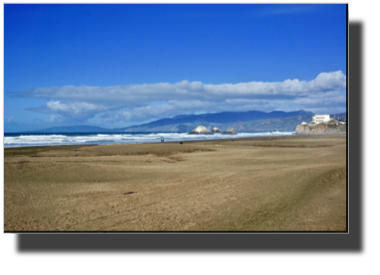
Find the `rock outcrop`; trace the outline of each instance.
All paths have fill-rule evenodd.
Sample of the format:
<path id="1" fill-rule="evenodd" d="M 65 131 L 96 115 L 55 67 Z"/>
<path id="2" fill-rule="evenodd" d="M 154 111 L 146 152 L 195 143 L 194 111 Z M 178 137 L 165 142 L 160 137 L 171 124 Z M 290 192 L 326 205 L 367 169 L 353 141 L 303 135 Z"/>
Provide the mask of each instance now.
<path id="1" fill-rule="evenodd" d="M 336 120 L 332 120 L 327 123 L 301 125 L 296 126 L 295 134 L 300 135 L 316 135 L 333 134 L 346 133 L 346 125 L 342 124 Z"/>
<path id="2" fill-rule="evenodd" d="M 221 130 L 216 127 L 215 126 L 212 130 L 213 133 L 221 133 Z"/>
<path id="3" fill-rule="evenodd" d="M 197 127 L 189 133 L 187 134 L 203 134 L 201 135 L 208 134 L 214 134 L 212 133 L 205 127 L 200 125 L 200 126 Z"/>
<path id="4" fill-rule="evenodd" d="M 230 128 L 232 129 L 229 129 L 221 134 L 225 135 L 236 135 L 237 134 L 234 128 Z"/>

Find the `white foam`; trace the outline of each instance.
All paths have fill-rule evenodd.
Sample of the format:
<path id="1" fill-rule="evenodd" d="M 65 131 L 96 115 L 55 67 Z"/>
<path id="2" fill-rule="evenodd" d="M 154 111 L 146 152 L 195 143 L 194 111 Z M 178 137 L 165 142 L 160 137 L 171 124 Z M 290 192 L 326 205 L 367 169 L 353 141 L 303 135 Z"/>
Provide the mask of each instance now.
<path id="1" fill-rule="evenodd" d="M 253 137 L 266 136 L 289 135 L 295 134 L 292 132 L 281 132 L 277 131 L 275 132 L 251 133 L 239 133 L 236 135 L 223 135 L 219 134 L 213 135 L 189 135 L 186 133 L 162 133 L 140 134 L 103 134 L 81 135 L 31 135 L 9 136 L 4 137 L 4 147 L 38 146 L 55 145 L 70 145 L 93 144 L 109 144 L 132 143 L 143 143 L 160 142 L 162 138 L 166 141 L 201 140 L 208 139 L 225 139 L 236 138 Z"/>

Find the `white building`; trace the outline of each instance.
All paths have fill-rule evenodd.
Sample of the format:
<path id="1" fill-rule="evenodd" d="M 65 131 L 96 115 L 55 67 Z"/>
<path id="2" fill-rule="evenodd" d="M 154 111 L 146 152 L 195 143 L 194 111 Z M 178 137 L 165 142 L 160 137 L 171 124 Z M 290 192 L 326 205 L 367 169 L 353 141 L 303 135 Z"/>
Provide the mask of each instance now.
<path id="1" fill-rule="evenodd" d="M 324 122 L 326 123 L 327 122 L 330 120 L 330 115 L 314 115 L 312 118 L 312 122 L 315 122 L 313 123 L 318 124 Z"/>

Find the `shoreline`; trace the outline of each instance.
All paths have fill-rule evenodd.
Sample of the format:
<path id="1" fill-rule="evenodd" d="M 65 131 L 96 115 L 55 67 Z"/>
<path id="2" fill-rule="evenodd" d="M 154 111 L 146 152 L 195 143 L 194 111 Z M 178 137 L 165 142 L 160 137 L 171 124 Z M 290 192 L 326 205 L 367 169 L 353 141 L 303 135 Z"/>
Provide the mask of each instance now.
<path id="1" fill-rule="evenodd" d="M 235 137 L 215 139 L 195 140 L 185 140 L 167 141 L 163 142 L 166 144 L 171 143 L 178 143 L 182 142 L 184 144 L 188 143 L 207 142 L 223 141 L 240 140 L 251 140 L 269 139 L 288 138 L 305 137 L 303 138 L 312 137 L 317 137 L 340 136 L 345 136 L 348 134 L 344 133 L 318 134 L 309 135 L 303 134 L 297 134 L 293 133 L 290 135 L 271 135 L 265 136 L 243 137 Z M 155 142 L 148 142 L 126 143 L 121 143 L 99 144 L 68 144 L 46 145 L 20 146 L 9 146 L 7 147 L 3 145 L 4 150 L 19 148 L 25 148 L 23 149 L 31 148 L 54 147 L 58 147 L 63 146 L 61 147 L 80 146 L 114 146 L 127 145 L 150 144 L 163 144 L 159 141 Z"/>
<path id="2" fill-rule="evenodd" d="M 99 144 L 63 144 L 41 145 L 24 146 L 24 145 L 18 146 L 20 145 L 12 146 L 4 146 L 4 141 L 3 143 L 3 147 L 5 151 L 5 149 L 16 148 L 27 148 L 42 147 L 73 146 L 99 146 L 120 145 L 126 145 L 131 144 L 129 145 L 144 144 L 151 144 L 162 143 L 158 140 L 155 142 L 145 142 L 125 143 L 121 143 Z M 187 143 L 192 142 L 213 141 L 223 140 L 240 139 L 248 139 L 252 138 L 256 139 L 257 138 L 274 137 L 295 136 L 295 133 L 292 132 L 292 134 L 280 135 L 257 136 L 247 137 L 238 137 L 234 135 L 231 135 L 231 137 L 226 138 L 226 135 L 223 136 L 223 138 L 199 139 L 187 139 L 171 141 L 166 141 L 163 143 L 173 143 L 180 142 Z M 252 134 L 248 132 L 246 133 L 242 133 L 245 134 Z"/>

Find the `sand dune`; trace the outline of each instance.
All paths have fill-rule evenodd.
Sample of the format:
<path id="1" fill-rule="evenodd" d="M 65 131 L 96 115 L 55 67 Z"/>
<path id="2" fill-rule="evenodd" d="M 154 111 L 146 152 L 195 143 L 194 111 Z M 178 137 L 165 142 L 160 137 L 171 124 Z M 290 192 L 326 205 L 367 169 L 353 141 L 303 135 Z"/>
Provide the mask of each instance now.
<path id="1" fill-rule="evenodd" d="M 219 140 L 167 143 L 96 146 L 64 146 L 17 148 L 5 148 L 4 153 L 4 176 L 5 180 L 4 201 L 4 231 L 346 231 L 346 135 L 333 135 L 328 136 L 298 136 Z"/>

